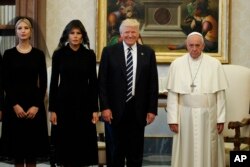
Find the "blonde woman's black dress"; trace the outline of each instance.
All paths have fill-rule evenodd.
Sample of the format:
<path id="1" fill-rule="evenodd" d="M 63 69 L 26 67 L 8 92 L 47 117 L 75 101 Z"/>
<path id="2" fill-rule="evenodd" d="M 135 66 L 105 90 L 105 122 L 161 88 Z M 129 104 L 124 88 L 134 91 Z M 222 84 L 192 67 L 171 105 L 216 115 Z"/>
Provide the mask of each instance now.
<path id="1" fill-rule="evenodd" d="M 23 54 L 17 51 L 16 47 L 14 47 L 5 51 L 2 64 L 3 74 L 3 87 L 5 94 L 5 102 L 3 108 L 2 133 L 3 155 L 6 156 L 17 159 L 21 159 L 25 158 L 34 159 L 47 156 L 49 149 L 49 142 L 46 112 L 44 102 L 47 86 L 47 71 L 45 57 L 44 53 L 40 50 L 33 48 L 29 53 Z M 18 118 L 15 113 L 13 107 L 18 103 L 26 112 L 30 107 L 35 106 L 39 108 L 37 113 L 34 119 Z"/>

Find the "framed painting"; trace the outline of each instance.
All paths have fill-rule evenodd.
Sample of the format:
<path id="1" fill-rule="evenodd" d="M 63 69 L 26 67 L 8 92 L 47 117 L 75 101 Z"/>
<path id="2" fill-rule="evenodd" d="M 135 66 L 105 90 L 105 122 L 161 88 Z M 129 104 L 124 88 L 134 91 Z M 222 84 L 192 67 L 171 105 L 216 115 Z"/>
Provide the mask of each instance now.
<path id="1" fill-rule="evenodd" d="M 96 45 L 97 61 L 99 62 L 101 58 L 101 53 L 104 46 L 111 45 L 120 41 L 119 34 L 119 26 L 122 20 L 129 18 L 136 18 L 140 23 L 140 34 L 142 43 L 151 47 L 155 50 L 156 54 L 157 63 L 171 63 L 176 58 L 186 53 L 185 40 L 189 33 L 195 31 L 202 33 L 205 40 L 205 47 L 204 52 L 208 53 L 219 60 L 223 63 L 229 63 L 228 49 L 229 17 L 229 6 L 230 1 L 226 0 L 145 0 L 97 0 L 97 27 L 96 32 L 97 36 Z"/>

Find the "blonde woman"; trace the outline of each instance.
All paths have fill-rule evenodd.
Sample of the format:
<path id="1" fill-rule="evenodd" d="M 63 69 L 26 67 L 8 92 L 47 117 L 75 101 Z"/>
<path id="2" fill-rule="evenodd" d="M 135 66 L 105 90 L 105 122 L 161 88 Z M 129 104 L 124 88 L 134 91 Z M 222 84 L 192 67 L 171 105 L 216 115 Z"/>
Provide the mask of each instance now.
<path id="1" fill-rule="evenodd" d="M 3 58 L 3 86 L 5 94 L 5 102 L 2 117 L 2 129 L 3 151 L 4 155 L 11 158 L 14 158 L 15 167 L 35 167 L 36 165 L 37 158 L 47 156 L 49 145 L 47 123 L 45 108 L 44 103 L 45 94 L 47 87 L 47 77 L 45 56 L 43 52 L 30 44 L 30 40 L 32 36 L 32 26 L 31 22 L 28 18 L 22 17 L 17 20 L 15 27 L 16 35 L 19 43 L 14 47 L 5 51 Z"/>

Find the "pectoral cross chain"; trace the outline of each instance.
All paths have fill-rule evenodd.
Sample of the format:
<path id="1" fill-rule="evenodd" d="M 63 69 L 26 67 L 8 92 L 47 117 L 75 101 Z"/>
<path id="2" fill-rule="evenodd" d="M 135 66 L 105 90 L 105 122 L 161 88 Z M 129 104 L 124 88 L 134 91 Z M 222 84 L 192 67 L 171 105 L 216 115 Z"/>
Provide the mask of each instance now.
<path id="1" fill-rule="evenodd" d="M 196 84 L 195 86 L 193 82 L 190 86 L 191 88 L 192 93 L 193 91 L 196 86 Z"/>
<path id="2" fill-rule="evenodd" d="M 189 60 L 189 55 L 188 57 L 188 63 L 190 75 L 192 84 L 190 85 L 191 89 L 191 92 L 193 92 L 195 87 L 197 86 L 194 84 L 194 82 L 199 71 L 200 65 L 201 65 L 203 56 L 202 56 L 199 64 L 196 72 L 193 78 L 192 73 Z"/>

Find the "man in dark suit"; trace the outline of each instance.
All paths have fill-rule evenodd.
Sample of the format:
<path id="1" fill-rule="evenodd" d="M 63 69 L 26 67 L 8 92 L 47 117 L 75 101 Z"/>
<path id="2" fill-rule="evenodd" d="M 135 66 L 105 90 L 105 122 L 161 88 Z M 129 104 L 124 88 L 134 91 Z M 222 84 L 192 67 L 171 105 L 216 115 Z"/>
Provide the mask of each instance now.
<path id="1" fill-rule="evenodd" d="M 123 41 L 117 44 L 111 46 L 105 47 L 102 52 L 102 56 L 99 68 L 100 107 L 102 112 L 102 118 L 112 129 L 112 142 L 106 142 L 108 149 L 112 147 L 112 156 L 108 158 L 108 166 L 117 167 L 122 167 L 126 164 L 129 167 L 141 167 L 142 165 L 144 140 L 144 132 L 145 126 L 153 122 L 157 114 L 158 92 L 158 77 L 155 53 L 152 49 L 144 45 L 141 45 L 136 42 L 139 37 L 139 22 L 135 19 L 125 19 L 120 26 L 120 34 Z"/>

